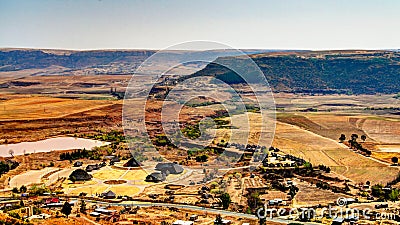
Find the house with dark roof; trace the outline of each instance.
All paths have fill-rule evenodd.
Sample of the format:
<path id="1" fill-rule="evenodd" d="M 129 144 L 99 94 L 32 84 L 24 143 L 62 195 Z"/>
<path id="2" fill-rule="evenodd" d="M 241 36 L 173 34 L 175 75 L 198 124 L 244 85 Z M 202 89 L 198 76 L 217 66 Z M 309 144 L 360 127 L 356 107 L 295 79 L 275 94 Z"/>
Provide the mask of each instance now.
<path id="1" fill-rule="evenodd" d="M 109 190 L 109 191 L 102 193 L 101 196 L 106 199 L 112 199 L 116 198 L 116 195 L 113 191 Z"/>
<path id="2" fill-rule="evenodd" d="M 132 157 L 132 158 L 127 161 L 129 162 L 127 162 L 122 166 L 127 167 L 139 167 L 141 166 L 139 162 L 137 162 L 135 158 Z"/>
<path id="3" fill-rule="evenodd" d="M 96 164 L 92 164 L 94 165 L 90 165 L 86 166 L 86 169 L 84 169 L 88 172 L 92 172 L 91 171 L 100 169 L 100 166 Z"/>
<path id="4" fill-rule="evenodd" d="M 160 172 L 154 172 L 152 173 L 146 177 L 145 181 L 150 182 L 162 182 L 166 180 L 166 177 L 164 173 Z"/>
<path id="5" fill-rule="evenodd" d="M 90 180 L 92 179 L 92 175 L 88 174 L 85 170 L 79 169 L 74 170 L 71 174 L 70 173 L 69 179 L 73 181 L 85 181 Z"/>
<path id="6" fill-rule="evenodd" d="M 74 163 L 74 167 L 79 167 L 83 165 L 83 163 L 79 161 L 77 161 Z"/>
<path id="7" fill-rule="evenodd" d="M 167 175 L 170 174 L 178 174 L 182 173 L 184 169 L 183 168 L 182 166 L 176 163 L 158 163 L 155 168 L 156 170 L 160 171 L 165 174 Z"/>
<path id="8" fill-rule="evenodd" d="M 120 162 L 120 161 L 119 157 L 116 156 L 109 161 L 115 163 L 116 162 Z"/>

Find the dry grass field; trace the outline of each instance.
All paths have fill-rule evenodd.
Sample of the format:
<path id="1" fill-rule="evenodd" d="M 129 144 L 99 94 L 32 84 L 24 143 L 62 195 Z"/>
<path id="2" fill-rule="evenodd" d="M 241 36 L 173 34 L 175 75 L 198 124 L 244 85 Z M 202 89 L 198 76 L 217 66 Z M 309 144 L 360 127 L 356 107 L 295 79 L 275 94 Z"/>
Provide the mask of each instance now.
<path id="1" fill-rule="evenodd" d="M 11 120 L 30 120 L 35 119 L 63 117 L 64 116 L 103 107 L 112 105 L 114 103 L 110 101 L 94 100 L 88 100 L 68 99 L 62 98 L 42 97 L 34 97 L 16 98 L 0 102 L 0 120 L 4 121 Z"/>
<path id="2" fill-rule="evenodd" d="M 273 145 L 286 153 L 295 155 L 310 161 L 315 165 L 323 164 L 331 167 L 333 172 L 342 178 L 347 178 L 357 183 L 369 180 L 374 183 L 385 183 L 392 180 L 398 174 L 398 169 L 378 161 L 390 162 L 392 156 L 400 156 L 399 147 L 400 122 L 396 117 L 390 118 L 383 115 L 372 115 L 358 110 L 342 111 L 355 106 L 361 108 L 373 104 L 358 96 L 353 98 L 344 96 L 340 106 L 336 106 L 338 96 L 287 96 L 293 99 L 278 96 L 278 104 L 282 105 L 287 104 L 292 111 L 288 110 L 278 113 L 275 134 L 270 130 L 261 133 L 262 126 L 272 126 L 262 122 L 260 114 L 254 113 L 235 115 L 233 120 L 238 121 L 235 125 L 239 128 L 233 131 L 238 133 L 234 137 L 229 129 L 220 129 L 216 131 L 218 138 L 227 141 L 240 143 L 242 139 L 241 135 L 249 132 L 249 143 L 257 143 L 267 146 Z M 122 129 L 121 124 L 122 101 L 114 100 L 91 100 L 59 98 L 40 96 L 14 95 L 2 95 L 3 99 L 0 103 L 0 129 L 2 129 L 0 136 L 2 142 L 7 139 L 9 143 L 22 141 L 43 139 L 51 136 L 89 132 L 98 129 Z M 104 170 L 93 172 L 94 179 L 100 183 L 77 184 L 73 187 L 69 184 L 64 187 L 68 192 L 77 194 L 81 192 L 94 193 L 100 193 L 110 188 L 120 194 L 134 194 L 140 191 L 128 183 L 109 186 L 101 182 L 112 179 L 123 179 L 133 181 L 136 186 L 146 186 L 147 183 L 143 181 L 147 173 L 140 170 Z M 367 141 L 362 143 L 372 150 L 373 154 L 370 159 L 348 149 L 344 144 L 338 143 L 338 138 L 342 132 L 348 137 L 353 133 L 367 135 Z M 147 101 L 146 121 L 150 122 L 147 127 L 151 137 L 159 132 L 159 127 L 156 123 L 160 118 L 160 114 L 156 109 L 161 107 L 161 102 L 155 101 Z M 214 111 L 212 106 L 195 107 L 184 107 L 178 116 L 182 120 L 188 122 L 201 118 L 205 115 L 211 115 Z M 294 110 L 321 104 L 326 104 L 319 107 L 334 107 L 341 108 L 333 112 L 302 112 Z M 380 104 L 386 105 L 387 96 L 373 98 Z M 166 108 L 179 111 L 176 105 L 167 101 Z M 128 111 L 133 117 L 140 112 L 134 110 Z M 1 182 L 5 182 L 8 176 L 2 176 Z M 15 174 L 10 173 L 11 177 L 26 170 L 22 170 Z M 169 157 L 169 149 L 163 149 Z M 56 154 L 52 159 L 58 159 Z M 249 120 L 249 127 L 245 126 Z M 185 158 L 184 154 L 178 157 Z"/>
<path id="3" fill-rule="evenodd" d="M 398 144 L 400 139 L 400 120 L 397 118 L 390 115 L 372 115 L 365 113 L 353 113 L 349 114 L 341 113 L 301 113 L 286 113 L 278 114 L 278 120 L 282 122 L 292 124 L 314 133 L 331 139 L 337 141 L 339 136 L 342 134 L 346 134 L 347 140 L 354 133 L 360 136 L 365 134 L 367 138 L 365 142 L 361 140 L 361 144 L 373 152 L 372 157 L 390 163 L 393 156 L 400 157 L 400 149 Z"/>
<path id="4" fill-rule="evenodd" d="M 295 207 L 300 207 L 311 206 L 321 204 L 332 203 L 336 202 L 337 199 L 341 197 L 346 197 L 346 195 L 331 192 L 331 191 L 318 188 L 314 187 L 316 186 L 311 186 L 307 183 L 303 182 L 296 185 L 299 187 L 299 191 L 293 201 Z"/>
<path id="5" fill-rule="evenodd" d="M 379 162 L 370 158 L 365 157 L 349 149 L 346 145 L 342 144 L 337 141 L 313 132 L 302 127 L 282 122 L 277 122 L 275 133 L 272 146 L 280 148 L 283 152 L 303 158 L 315 165 L 323 164 L 331 167 L 334 173 L 343 178 L 347 178 L 357 183 L 369 180 L 374 183 L 385 183 L 394 179 L 397 175 L 398 169 Z M 350 127 L 348 118 L 341 118 L 337 115 L 330 116 L 324 114 L 311 116 L 308 118 L 317 118 L 319 123 L 323 124 L 327 130 L 333 129 L 332 133 L 338 133 L 340 136 L 340 131 L 347 129 L 339 124 L 336 126 L 334 122 L 330 122 L 332 117 Z M 251 124 L 250 143 L 260 143 L 265 145 L 265 140 L 258 141 L 261 118 L 258 114 L 251 113 L 247 113 Z M 229 131 L 220 131 L 216 133 L 226 139 L 229 135 Z M 309 123 L 316 124 L 310 120 L 301 120 L 304 126 L 309 126 Z M 246 115 L 237 115 L 244 124 L 247 120 Z M 341 127 L 339 131 L 334 129 L 334 126 Z M 324 120 L 321 118 L 327 118 Z"/>
<path id="6" fill-rule="evenodd" d="M 389 118 L 381 117 L 368 117 L 365 122 L 361 125 L 362 128 L 368 135 L 370 137 L 379 143 L 400 144 L 400 119 Z M 388 146 L 386 146 L 386 149 L 388 149 Z"/>
<path id="7" fill-rule="evenodd" d="M 78 100 L 58 98 L 40 97 L 14 96 L 9 99 L 0 102 L 1 107 L 0 112 L 0 143 L 4 144 L 9 143 L 17 143 L 27 141 L 35 141 L 61 135 L 67 135 L 80 134 L 88 132 L 94 132 L 97 130 L 121 130 L 121 114 L 122 106 L 121 101 L 109 100 L 110 101 L 100 100 Z"/>
<path id="8" fill-rule="evenodd" d="M 189 221 L 189 217 L 194 214 L 198 216 L 198 220 L 196 220 L 195 224 L 201 224 L 210 225 L 214 224 L 213 220 L 214 221 L 217 214 L 210 212 L 202 212 L 190 210 L 183 209 L 173 210 L 167 207 L 143 207 L 135 214 L 125 214 L 120 218 L 123 220 L 132 221 L 136 220 L 137 221 L 145 222 L 151 224 L 159 224 L 163 221 L 171 223 L 171 224 L 177 220 L 182 220 Z M 237 217 L 233 216 L 225 216 L 223 214 L 221 218 L 231 220 L 235 224 L 241 224 L 246 222 L 252 225 L 258 224 L 257 220 L 251 220 Z M 274 222 L 268 222 L 268 224 L 275 225 L 281 224 Z"/>

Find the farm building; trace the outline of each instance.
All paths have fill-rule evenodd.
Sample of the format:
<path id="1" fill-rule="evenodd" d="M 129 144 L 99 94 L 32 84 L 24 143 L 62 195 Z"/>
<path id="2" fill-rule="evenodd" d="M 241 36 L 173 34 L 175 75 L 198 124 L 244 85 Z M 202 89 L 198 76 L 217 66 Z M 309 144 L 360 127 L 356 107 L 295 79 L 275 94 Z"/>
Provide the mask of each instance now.
<path id="1" fill-rule="evenodd" d="M 96 164 L 92 164 L 94 165 L 90 165 L 86 166 L 86 169 L 84 169 L 88 172 L 90 172 L 94 170 L 98 170 L 100 167 Z"/>
<path id="2" fill-rule="evenodd" d="M 160 171 L 165 174 L 178 174 L 182 173 L 184 169 L 183 168 L 181 165 L 174 163 L 158 163 L 155 168 L 156 170 Z"/>
<path id="3" fill-rule="evenodd" d="M 102 193 L 102 197 L 108 199 L 114 199 L 116 196 L 116 194 L 110 190 L 109 191 Z"/>
<path id="4" fill-rule="evenodd" d="M 140 167 L 140 163 L 136 161 L 136 159 L 132 157 L 132 158 L 127 161 L 129 162 L 127 162 L 122 166 L 127 167 Z"/>
<path id="5" fill-rule="evenodd" d="M 147 176 L 145 180 L 148 182 L 162 182 L 166 180 L 165 174 L 164 174 L 160 172 L 154 172 Z"/>
<path id="6" fill-rule="evenodd" d="M 92 175 L 88 174 L 85 170 L 80 169 L 76 169 L 78 170 L 75 170 L 70 174 L 69 179 L 75 181 L 85 181 L 90 180 L 92 179 Z"/>

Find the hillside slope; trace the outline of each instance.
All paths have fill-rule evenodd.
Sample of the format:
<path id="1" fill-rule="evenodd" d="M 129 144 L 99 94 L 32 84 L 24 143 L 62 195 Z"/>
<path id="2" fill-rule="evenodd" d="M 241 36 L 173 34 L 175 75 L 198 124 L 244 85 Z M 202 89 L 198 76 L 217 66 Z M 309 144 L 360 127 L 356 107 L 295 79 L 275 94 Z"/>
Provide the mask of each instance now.
<path id="1" fill-rule="evenodd" d="M 387 93 L 395 93 L 400 92 L 400 53 L 396 52 L 375 51 L 359 53 L 357 52 L 316 52 L 281 54 L 260 54 L 251 56 L 264 74 L 274 91 L 278 91 L 308 93 L 345 93 L 364 94 Z M 231 60 L 228 58 L 220 58 L 192 76 L 212 75 L 230 84 L 241 83 L 244 81 L 230 70 L 218 65 L 218 62 L 224 60 Z"/>

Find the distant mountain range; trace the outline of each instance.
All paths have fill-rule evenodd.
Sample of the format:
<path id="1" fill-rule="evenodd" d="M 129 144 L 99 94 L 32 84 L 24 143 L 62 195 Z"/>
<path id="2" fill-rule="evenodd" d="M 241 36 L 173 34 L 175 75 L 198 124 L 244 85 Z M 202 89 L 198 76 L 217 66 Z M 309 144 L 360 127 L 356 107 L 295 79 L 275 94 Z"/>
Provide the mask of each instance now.
<path id="1" fill-rule="evenodd" d="M 400 52 L 394 51 L 309 51 L 307 52 L 279 52 L 251 55 L 251 57 L 260 68 L 275 92 L 279 91 L 301 93 L 328 94 L 336 93 L 351 94 L 367 94 L 386 93 L 388 94 L 400 92 Z M 241 78 L 233 72 L 219 65 L 217 60 L 230 60 L 226 58 L 220 58 L 192 76 L 212 75 L 230 84 L 241 83 L 245 82 Z"/>
<path id="2" fill-rule="evenodd" d="M 118 51 L 99 50 L 91 51 L 79 51 L 57 50 L 37 50 L 31 49 L 27 50 L 21 49 L 4 49 L 0 51 L 0 71 L 14 71 L 28 69 L 41 69 L 53 66 L 59 66 L 71 69 L 83 69 L 93 67 L 101 67 L 108 66 L 111 64 L 128 64 L 135 68 L 147 58 L 156 52 L 152 50 Z"/>
<path id="3" fill-rule="evenodd" d="M 331 51 L 259 50 L 242 50 L 252 58 L 261 69 L 274 91 L 278 91 L 302 93 L 345 93 L 364 94 L 387 93 L 400 93 L 400 52 L 392 50 L 370 51 L 359 50 L 337 51 Z M 105 50 L 83 51 L 55 50 L 20 49 L 0 49 L 0 72 L 20 71 L 31 69 L 44 69 L 55 66 L 63 68 L 63 75 L 68 75 L 65 71 L 87 70 L 86 73 L 99 74 L 132 74 L 141 63 L 156 52 L 155 50 Z M 228 56 L 220 58 L 191 76 L 212 75 L 231 84 L 244 82 L 236 74 L 218 65 L 218 60 L 229 60 L 229 58 L 238 56 Z M 177 50 L 176 55 L 181 54 Z"/>

